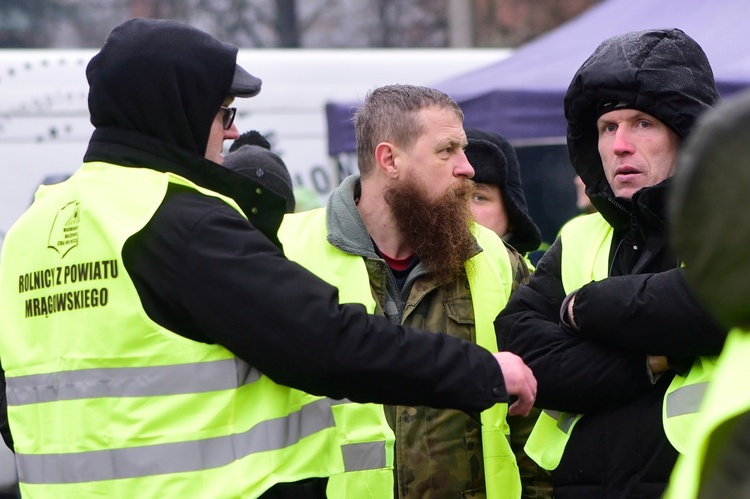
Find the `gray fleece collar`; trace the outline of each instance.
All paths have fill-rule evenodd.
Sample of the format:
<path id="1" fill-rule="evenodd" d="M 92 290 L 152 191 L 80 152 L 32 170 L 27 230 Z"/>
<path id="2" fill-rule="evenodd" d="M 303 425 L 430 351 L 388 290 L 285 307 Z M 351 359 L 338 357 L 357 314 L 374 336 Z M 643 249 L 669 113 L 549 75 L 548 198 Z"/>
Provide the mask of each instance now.
<path id="1" fill-rule="evenodd" d="M 341 250 L 351 254 L 356 254 L 368 258 L 380 259 L 376 253 L 371 239 L 357 208 L 355 201 L 355 192 L 360 184 L 360 174 L 353 174 L 343 180 L 341 184 L 330 195 L 327 206 L 326 221 L 328 234 L 327 238 L 329 243 Z"/>

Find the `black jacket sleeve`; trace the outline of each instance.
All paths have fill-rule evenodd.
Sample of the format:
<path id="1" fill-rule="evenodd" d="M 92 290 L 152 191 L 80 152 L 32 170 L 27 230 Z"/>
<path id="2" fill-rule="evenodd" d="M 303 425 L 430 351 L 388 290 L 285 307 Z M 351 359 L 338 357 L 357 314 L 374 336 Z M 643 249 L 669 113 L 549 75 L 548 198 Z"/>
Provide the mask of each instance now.
<path id="1" fill-rule="evenodd" d="M 0 365 L 0 435 L 7 446 L 12 450 L 13 448 L 13 443 L 8 424 L 6 388 L 5 376 Z"/>
<path id="2" fill-rule="evenodd" d="M 339 305 L 337 290 L 287 258 L 264 236 L 232 208 L 216 199 L 173 188 L 150 222 L 127 242 L 123 252 L 124 264 L 136 286 L 145 309 L 153 321 L 193 340 L 221 344 L 278 383 L 316 394 L 362 402 L 419 405 L 477 411 L 508 399 L 501 372 L 492 354 L 476 345 L 443 335 L 392 325 L 387 319 L 368 315 L 361 305 Z"/>
<path id="3" fill-rule="evenodd" d="M 703 309 L 688 287 L 684 277 L 684 269 L 677 268 L 663 272 L 610 277 L 584 286 L 576 292 L 573 315 L 583 337 L 600 344 L 630 351 L 672 357 L 692 358 L 703 355 L 718 355 L 722 349 L 727 331 Z"/>
<path id="4" fill-rule="evenodd" d="M 588 340 L 578 335 L 569 333 L 559 322 L 560 307 L 566 295 L 562 283 L 560 270 L 561 242 L 559 237 L 541 259 L 528 284 L 519 288 L 511 297 L 507 305 L 495 321 L 496 332 L 500 348 L 519 354 L 531 368 L 538 381 L 537 407 L 580 413 L 593 411 L 635 396 L 652 386 L 648 373 L 645 354 L 617 350 Z"/>

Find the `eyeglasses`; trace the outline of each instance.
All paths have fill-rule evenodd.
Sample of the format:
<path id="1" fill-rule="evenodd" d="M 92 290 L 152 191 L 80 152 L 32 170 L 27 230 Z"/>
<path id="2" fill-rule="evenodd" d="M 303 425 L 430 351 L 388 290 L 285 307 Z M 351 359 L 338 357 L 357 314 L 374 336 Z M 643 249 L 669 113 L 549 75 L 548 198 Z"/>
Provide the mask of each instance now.
<path id="1" fill-rule="evenodd" d="M 220 108 L 223 112 L 222 121 L 224 130 L 229 130 L 232 126 L 236 115 L 237 109 L 233 107 L 220 106 L 222 107 Z"/>

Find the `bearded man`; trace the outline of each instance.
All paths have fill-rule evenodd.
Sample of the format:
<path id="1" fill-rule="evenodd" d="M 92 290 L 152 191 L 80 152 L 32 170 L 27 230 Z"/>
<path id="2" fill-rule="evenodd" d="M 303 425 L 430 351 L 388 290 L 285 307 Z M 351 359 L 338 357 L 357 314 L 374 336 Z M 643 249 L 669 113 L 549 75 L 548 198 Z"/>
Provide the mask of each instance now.
<path id="1" fill-rule="evenodd" d="M 363 303 L 371 313 L 388 317 L 395 324 L 406 324 L 475 342 L 491 351 L 498 351 L 492 322 L 506 302 L 516 281 L 529 273 L 521 257 L 493 232 L 472 222 L 469 200 L 474 172 L 464 153 L 467 142 L 461 109 L 448 95 L 434 89 L 405 85 L 390 85 L 370 91 L 355 117 L 359 174 L 345 179 L 329 198 L 327 208 L 285 216 L 279 235 L 288 256 L 339 288 L 340 301 Z M 329 478 L 328 497 L 520 497 L 520 482 L 516 462 L 508 443 L 507 414 L 527 414 L 530 407 L 523 396 L 512 405 L 500 404 L 480 413 L 406 406 L 361 406 L 362 415 L 347 414 L 349 453 L 361 455 L 363 466 Z M 367 461 L 369 451 L 386 447 L 386 462 Z M 514 364 L 528 374 L 527 381 L 534 386 L 533 376 L 523 363 Z M 508 394 L 522 394 L 518 387 L 508 386 Z"/>

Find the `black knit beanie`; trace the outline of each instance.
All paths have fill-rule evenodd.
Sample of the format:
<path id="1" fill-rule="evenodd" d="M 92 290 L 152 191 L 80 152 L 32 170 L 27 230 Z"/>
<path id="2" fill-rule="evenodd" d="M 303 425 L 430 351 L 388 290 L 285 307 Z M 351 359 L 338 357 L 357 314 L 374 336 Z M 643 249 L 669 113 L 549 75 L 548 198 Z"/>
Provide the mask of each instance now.
<path id="1" fill-rule="evenodd" d="M 230 147 L 229 152 L 225 157 L 223 165 L 227 168 L 253 179 L 254 181 L 285 200 L 287 214 L 295 210 L 295 201 L 291 177 L 285 164 L 281 158 L 270 150 L 270 142 L 258 132 L 253 130 L 242 134 Z"/>

